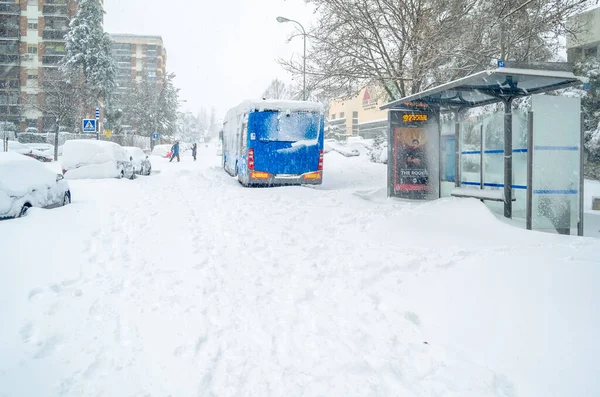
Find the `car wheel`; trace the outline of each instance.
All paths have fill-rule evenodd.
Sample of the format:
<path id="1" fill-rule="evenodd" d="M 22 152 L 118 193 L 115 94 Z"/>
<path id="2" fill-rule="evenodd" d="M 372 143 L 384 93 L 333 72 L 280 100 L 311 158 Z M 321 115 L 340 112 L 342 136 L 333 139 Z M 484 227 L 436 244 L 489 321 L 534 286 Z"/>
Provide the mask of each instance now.
<path id="1" fill-rule="evenodd" d="M 26 216 L 28 211 L 31 206 L 28 204 L 24 204 L 18 216 L 18 217 L 22 217 Z"/>
<path id="2" fill-rule="evenodd" d="M 122 169 L 118 177 L 118 179 L 122 179 L 124 176 L 124 172 Z"/>
<path id="3" fill-rule="evenodd" d="M 71 203 L 71 198 L 69 193 L 65 193 L 63 200 L 63 201 L 62 205 L 65 206 Z"/>

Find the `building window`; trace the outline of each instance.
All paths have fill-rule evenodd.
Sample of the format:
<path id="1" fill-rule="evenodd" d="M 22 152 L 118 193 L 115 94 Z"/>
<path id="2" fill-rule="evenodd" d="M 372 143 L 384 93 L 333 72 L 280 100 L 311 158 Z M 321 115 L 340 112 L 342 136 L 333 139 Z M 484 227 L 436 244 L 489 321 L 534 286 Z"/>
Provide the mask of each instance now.
<path id="1" fill-rule="evenodd" d="M 591 48 L 586 48 L 584 51 L 584 58 L 592 58 L 597 57 L 598 51 L 597 52 L 597 47 L 593 47 Z"/>
<path id="2" fill-rule="evenodd" d="M 38 25 L 37 20 L 28 20 L 28 30 L 38 30 Z"/>
<path id="3" fill-rule="evenodd" d="M 38 80 L 38 74 L 28 74 L 27 77 L 28 80 Z"/>
<path id="4" fill-rule="evenodd" d="M 340 114 L 340 118 L 345 118 L 345 112 L 341 112 Z"/>
<path id="5" fill-rule="evenodd" d="M 358 135 L 358 111 L 353 111 L 352 116 L 352 131 L 353 135 Z"/>
<path id="6" fill-rule="evenodd" d="M 331 119 L 334 120 L 336 119 L 336 114 L 331 114 Z"/>
<path id="7" fill-rule="evenodd" d="M 36 45 L 28 45 L 27 48 L 27 52 L 28 54 L 32 54 L 34 55 L 38 54 L 38 46 Z"/>

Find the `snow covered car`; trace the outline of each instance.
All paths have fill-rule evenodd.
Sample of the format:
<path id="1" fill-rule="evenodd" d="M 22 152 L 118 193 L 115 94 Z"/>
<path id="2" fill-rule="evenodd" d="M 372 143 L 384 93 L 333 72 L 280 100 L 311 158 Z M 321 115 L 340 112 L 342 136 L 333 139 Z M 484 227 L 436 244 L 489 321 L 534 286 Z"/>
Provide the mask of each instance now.
<path id="1" fill-rule="evenodd" d="M 172 145 L 155 145 L 152 151 L 152 155 L 163 157 L 167 157 L 171 150 Z"/>
<path id="2" fill-rule="evenodd" d="M 143 151 L 143 150 L 137 147 L 124 147 L 133 165 L 134 173 L 140 175 L 150 175 L 152 167 L 149 159 L 147 155 Z"/>
<path id="3" fill-rule="evenodd" d="M 114 178 L 126 178 L 135 179 L 134 167 L 125 149 L 119 145 L 113 142 L 94 140 L 69 140 L 63 145 L 62 164 L 63 173 L 67 179 L 91 179 Z"/>
<path id="4" fill-rule="evenodd" d="M 8 151 L 28 156 L 42 162 L 51 162 L 55 158 L 51 154 L 34 149 L 26 145 L 16 141 L 8 141 Z"/>
<path id="5" fill-rule="evenodd" d="M 0 157 L 0 219 L 19 217 L 25 215 L 28 209 L 32 207 L 51 208 L 67 205 L 71 202 L 71 194 L 68 183 L 61 174 L 56 174 L 39 162 L 27 156 L 12 152 L 1 152 Z"/>
<path id="6" fill-rule="evenodd" d="M 42 152 L 46 154 L 53 155 L 54 153 L 54 145 L 50 144 L 42 143 L 29 143 L 24 145 L 36 151 Z"/>

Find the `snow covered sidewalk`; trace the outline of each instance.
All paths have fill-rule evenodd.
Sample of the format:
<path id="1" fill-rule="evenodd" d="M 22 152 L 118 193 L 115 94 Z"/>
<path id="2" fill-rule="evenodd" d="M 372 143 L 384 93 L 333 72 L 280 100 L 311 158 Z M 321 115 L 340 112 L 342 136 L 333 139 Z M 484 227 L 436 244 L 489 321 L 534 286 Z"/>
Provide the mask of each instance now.
<path id="1" fill-rule="evenodd" d="M 599 396 L 600 319 L 596 312 L 600 299 L 600 241 L 529 232 L 512 228 L 497 220 L 484 206 L 470 200 L 447 199 L 421 205 L 385 200 L 385 166 L 368 163 L 364 157 L 346 158 L 334 152 L 326 155 L 325 185 L 314 188 L 243 189 L 220 169 L 214 151 L 201 148 L 197 164 L 184 156 L 180 164 L 152 158 L 157 175 L 128 180 L 72 181 L 73 205 L 52 211 L 33 210 L 28 218 L 0 223 L 0 396 L 495 396 L 500 397 Z"/>

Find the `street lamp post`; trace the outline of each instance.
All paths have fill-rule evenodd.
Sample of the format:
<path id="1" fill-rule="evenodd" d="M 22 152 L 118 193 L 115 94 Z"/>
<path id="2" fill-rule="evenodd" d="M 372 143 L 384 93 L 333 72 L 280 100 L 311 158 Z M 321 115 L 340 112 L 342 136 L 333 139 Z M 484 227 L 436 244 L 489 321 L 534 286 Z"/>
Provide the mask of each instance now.
<path id="1" fill-rule="evenodd" d="M 307 101 L 306 94 L 306 41 L 307 35 L 303 25 L 296 21 L 283 17 L 279 16 L 276 20 L 280 23 L 292 22 L 298 25 L 302 31 L 303 36 L 304 40 L 304 44 L 303 65 L 303 100 Z"/>

